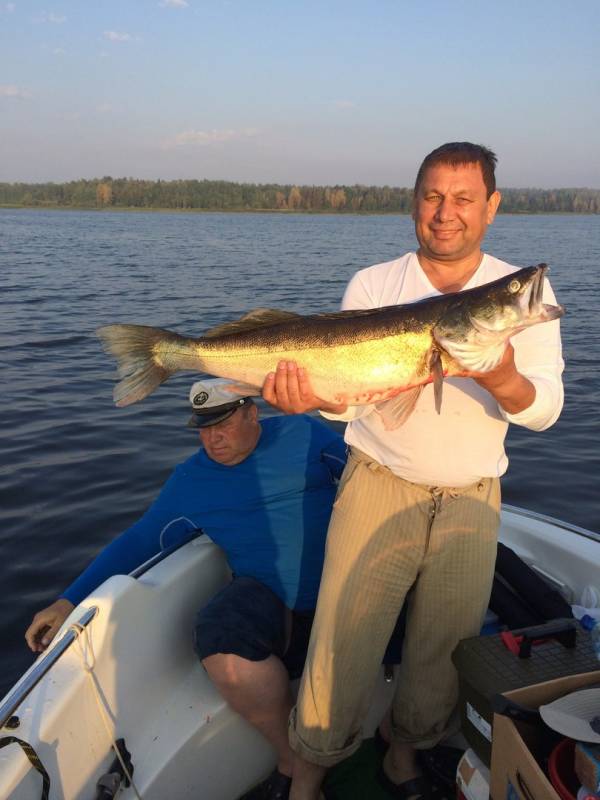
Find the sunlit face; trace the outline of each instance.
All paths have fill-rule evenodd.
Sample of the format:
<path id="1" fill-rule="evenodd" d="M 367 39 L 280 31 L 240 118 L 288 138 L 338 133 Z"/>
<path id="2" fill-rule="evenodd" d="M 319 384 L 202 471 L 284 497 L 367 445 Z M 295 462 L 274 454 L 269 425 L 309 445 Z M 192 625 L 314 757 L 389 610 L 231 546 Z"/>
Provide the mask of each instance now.
<path id="1" fill-rule="evenodd" d="M 219 463 L 229 466 L 233 466 L 245 460 L 255 448 L 260 436 L 260 425 L 258 421 L 258 412 L 256 406 L 250 405 L 237 410 L 227 419 L 214 425 L 199 429 L 200 439 L 209 458 Z"/>
<path id="2" fill-rule="evenodd" d="M 426 169 L 416 193 L 413 215 L 416 235 L 420 245 L 419 253 L 432 260 L 450 262 L 466 259 L 479 253 L 487 227 L 493 220 L 500 201 L 500 192 L 495 192 L 488 198 L 480 166 L 476 163 L 455 166 L 439 164 Z"/>

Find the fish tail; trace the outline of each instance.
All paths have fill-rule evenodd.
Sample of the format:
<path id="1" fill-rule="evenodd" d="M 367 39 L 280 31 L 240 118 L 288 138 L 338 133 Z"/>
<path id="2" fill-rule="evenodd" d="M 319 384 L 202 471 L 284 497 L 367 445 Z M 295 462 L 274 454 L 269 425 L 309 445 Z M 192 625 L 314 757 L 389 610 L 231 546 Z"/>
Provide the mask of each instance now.
<path id="1" fill-rule="evenodd" d="M 148 326 L 125 324 L 115 324 L 98 328 L 96 332 L 103 344 L 105 350 L 116 358 L 118 363 L 118 375 L 121 379 L 113 391 L 113 399 L 119 408 L 138 402 L 150 394 L 180 368 L 166 366 L 161 356 L 167 349 L 170 343 L 184 338 L 167 330 Z"/>

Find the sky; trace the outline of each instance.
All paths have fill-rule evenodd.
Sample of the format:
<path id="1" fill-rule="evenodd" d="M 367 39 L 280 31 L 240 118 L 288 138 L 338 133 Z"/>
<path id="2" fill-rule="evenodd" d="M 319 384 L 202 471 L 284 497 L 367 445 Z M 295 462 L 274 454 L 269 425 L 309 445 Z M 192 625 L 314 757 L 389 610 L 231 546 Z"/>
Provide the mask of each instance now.
<path id="1" fill-rule="evenodd" d="M 155 179 L 204 178 L 263 183 L 412 185 L 421 158 L 444 141 L 469 140 L 490 146 L 499 156 L 498 184 L 507 187 L 600 187 L 600 0 L 505 0 L 501 3 L 465 0 L 159 0 L 0 0 L 0 181 L 46 182 L 110 176 Z"/>

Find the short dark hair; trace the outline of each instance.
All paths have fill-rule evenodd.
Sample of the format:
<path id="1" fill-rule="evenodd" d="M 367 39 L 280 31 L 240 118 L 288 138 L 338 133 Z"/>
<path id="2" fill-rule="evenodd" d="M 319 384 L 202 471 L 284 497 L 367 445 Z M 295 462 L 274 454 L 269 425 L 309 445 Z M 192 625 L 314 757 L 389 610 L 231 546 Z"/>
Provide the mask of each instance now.
<path id="1" fill-rule="evenodd" d="M 456 166 L 476 163 L 480 165 L 484 183 L 486 187 L 488 200 L 496 189 L 495 170 L 497 162 L 497 155 L 487 147 L 469 142 L 451 142 L 442 145 L 428 154 L 423 161 L 419 169 L 415 182 L 414 193 L 416 194 L 425 172 L 429 168 L 438 164 L 445 164 Z"/>

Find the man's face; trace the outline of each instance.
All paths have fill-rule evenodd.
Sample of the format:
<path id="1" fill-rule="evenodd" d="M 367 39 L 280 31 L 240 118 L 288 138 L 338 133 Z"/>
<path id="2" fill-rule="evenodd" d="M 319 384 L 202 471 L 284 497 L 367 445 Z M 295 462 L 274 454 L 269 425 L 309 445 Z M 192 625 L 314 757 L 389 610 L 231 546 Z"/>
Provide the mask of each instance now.
<path id="1" fill-rule="evenodd" d="M 211 426 L 199 429 L 200 439 L 209 458 L 219 463 L 229 466 L 236 465 L 242 461 L 255 449 L 260 433 L 260 427 L 258 421 L 258 414 L 256 406 L 251 405 L 236 410 L 233 415 L 221 422 Z"/>
<path id="2" fill-rule="evenodd" d="M 441 164 L 426 169 L 416 193 L 413 215 L 416 235 L 420 245 L 420 254 L 432 260 L 448 262 L 460 261 L 479 252 L 487 227 L 493 220 L 500 201 L 500 192 L 495 192 L 488 198 L 479 163 L 454 166 Z"/>

